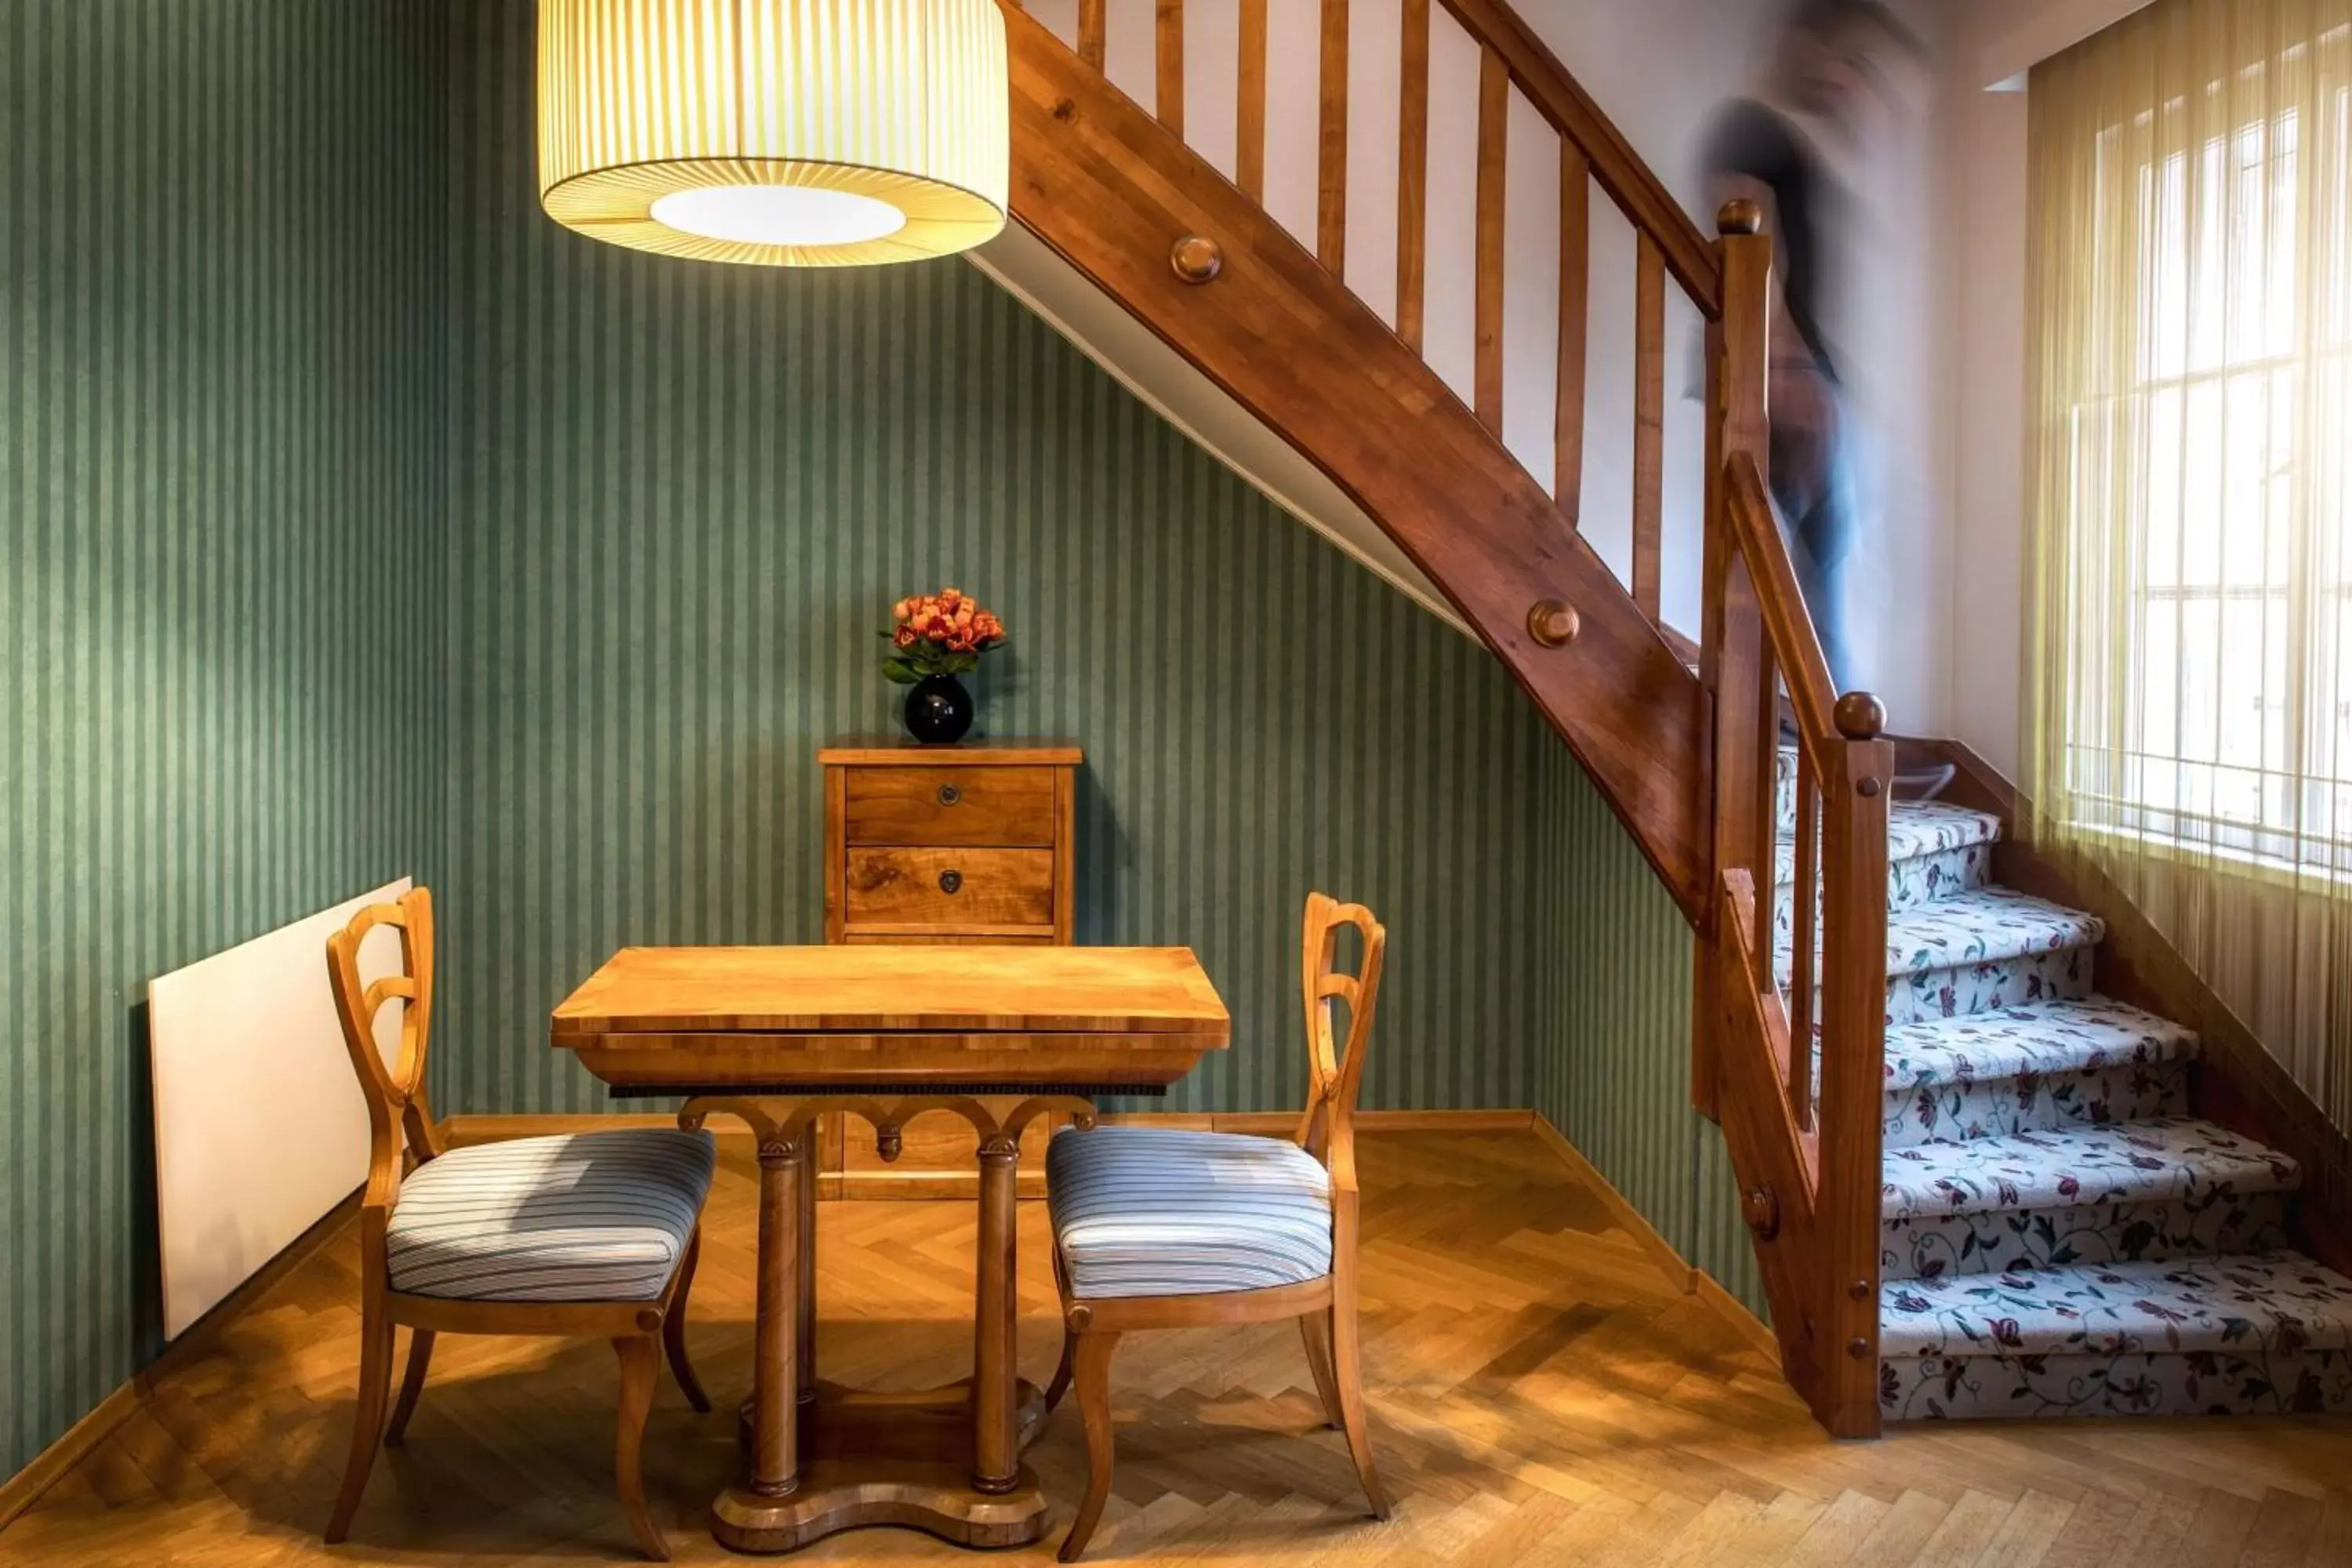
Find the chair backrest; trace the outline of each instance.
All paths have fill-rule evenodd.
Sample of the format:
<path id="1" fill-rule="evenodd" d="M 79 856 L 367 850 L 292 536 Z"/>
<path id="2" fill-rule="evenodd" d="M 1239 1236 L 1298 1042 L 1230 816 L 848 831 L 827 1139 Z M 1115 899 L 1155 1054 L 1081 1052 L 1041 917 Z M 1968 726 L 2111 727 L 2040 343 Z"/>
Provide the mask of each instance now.
<path id="1" fill-rule="evenodd" d="M 430 891 L 420 886 L 395 902 L 364 908 L 327 942 L 327 964 L 340 1023 L 369 1111 L 372 1131 L 371 1172 L 366 1203 L 369 1207 L 388 1209 L 397 1195 L 405 1150 L 413 1149 L 421 1162 L 441 1152 L 425 1096 L 425 1078 L 433 994 L 434 931 Z M 400 931 L 400 971 L 363 984 L 358 965 L 362 944 L 380 926 L 394 927 Z M 376 1038 L 374 1019 L 383 1005 L 396 997 L 404 1003 L 395 1060 L 387 1068 Z"/>
<path id="2" fill-rule="evenodd" d="M 1364 906 L 1343 903 L 1315 891 L 1307 897 L 1304 917 L 1302 978 L 1308 1058 L 1308 1096 L 1296 1141 L 1328 1167 L 1344 1171 L 1352 1184 L 1352 1123 L 1379 992 L 1385 945 L 1385 929 Z M 1361 939 L 1353 974 L 1337 967 L 1340 927 L 1353 925 Z M 1337 1005 L 1346 1004 L 1347 1020 L 1343 1039 L 1335 1016 Z"/>

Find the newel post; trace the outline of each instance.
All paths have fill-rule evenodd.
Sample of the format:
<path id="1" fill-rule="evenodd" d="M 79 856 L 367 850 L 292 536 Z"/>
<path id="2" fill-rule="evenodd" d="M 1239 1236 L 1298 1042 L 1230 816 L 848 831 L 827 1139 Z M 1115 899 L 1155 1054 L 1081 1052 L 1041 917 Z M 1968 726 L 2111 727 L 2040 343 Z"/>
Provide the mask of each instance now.
<path id="1" fill-rule="evenodd" d="M 1828 1357 L 1829 1377 L 1814 1405 L 1834 1436 L 1876 1436 L 1881 1426 L 1877 1402 L 1885 1027 L 1886 995 L 1888 816 L 1895 749 L 1884 736 L 1886 711 L 1871 693 L 1857 691 L 1842 695 L 1833 712 L 1843 755 L 1834 805 L 1824 796 L 1819 1225 L 1822 1271 L 1840 1287 L 1824 1303 L 1831 1323 L 1824 1339 L 1839 1352 Z"/>
<path id="2" fill-rule="evenodd" d="M 1763 232 L 1762 211 L 1753 200 L 1727 202 L 1718 216 L 1722 310 L 1706 329 L 1708 415 L 1706 428 L 1700 679 L 1712 704 L 1715 728 L 1711 777 L 1699 785 L 1712 792 L 1713 858 L 1705 924 L 1698 934 L 1691 1092 L 1696 1109 L 1718 1121 L 1721 1071 L 1718 1042 L 1722 1016 L 1714 960 L 1716 893 L 1727 869 L 1756 868 L 1759 853 L 1769 855 L 1770 825 L 1754 821 L 1753 804 L 1759 797 L 1757 725 L 1773 717 L 1757 713 L 1751 681 L 1743 675 L 1727 686 L 1723 679 L 1727 586 L 1733 550 L 1727 517 L 1727 462 L 1734 453 L 1747 452 L 1768 479 L 1767 365 L 1773 242 Z"/>

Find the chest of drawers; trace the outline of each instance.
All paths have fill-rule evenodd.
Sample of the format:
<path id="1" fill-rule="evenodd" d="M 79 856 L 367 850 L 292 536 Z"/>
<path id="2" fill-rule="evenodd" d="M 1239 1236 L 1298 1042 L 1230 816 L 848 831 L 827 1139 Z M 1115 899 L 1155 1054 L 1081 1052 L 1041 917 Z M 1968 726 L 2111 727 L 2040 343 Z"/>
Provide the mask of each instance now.
<path id="1" fill-rule="evenodd" d="M 1073 939 L 1073 823 L 1075 773 L 1084 756 L 1074 744 L 1052 742 L 936 747 L 883 740 L 842 742 L 819 752 L 826 785 L 825 929 L 828 942 L 1069 943 Z"/>

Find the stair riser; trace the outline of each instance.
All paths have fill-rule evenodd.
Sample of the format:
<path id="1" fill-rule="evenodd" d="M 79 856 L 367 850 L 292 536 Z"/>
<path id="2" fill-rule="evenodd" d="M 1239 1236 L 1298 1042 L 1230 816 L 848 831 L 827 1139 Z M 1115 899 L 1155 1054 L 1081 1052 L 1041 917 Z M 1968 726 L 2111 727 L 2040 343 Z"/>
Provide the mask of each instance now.
<path id="1" fill-rule="evenodd" d="M 1933 968 L 1889 977 L 1885 1023 L 1889 1026 L 1955 1017 L 2044 1001 L 2084 999 L 2094 994 L 2095 954 L 2092 948 L 2077 947 L 2027 954 L 1989 962 Z M 1788 988 L 1785 945 L 1778 958 L 1784 997 Z M 1816 1030 L 1822 1016 L 1822 994 L 1817 984 L 1814 994 Z"/>
<path id="2" fill-rule="evenodd" d="M 2242 1196 L 2222 1193 L 2141 1204 L 2097 1204 L 2037 1210 L 2005 1210 L 1885 1221 L 1882 1225 L 1881 1275 L 1889 1279 L 1990 1274 L 2136 1261 L 2157 1263 L 2205 1257 L 2263 1253 L 2291 1247 L 2287 1221 L 2288 1194 L 2275 1192 Z"/>
<path id="3" fill-rule="evenodd" d="M 1920 907 L 1945 897 L 1990 885 L 1990 845 L 1974 845 L 1893 862 L 1888 870 L 1888 907 L 1891 914 Z M 1775 900 L 1775 931 L 1783 937 L 1790 932 L 1794 905 L 1793 889 L 1785 866 L 1780 868 Z M 1817 882 L 1815 907 L 1818 915 L 1821 900 Z"/>
<path id="4" fill-rule="evenodd" d="M 1882 1145 L 1890 1149 L 2180 1115 L 2187 1112 L 2187 1062 L 2121 1063 L 2072 1072 L 2023 1075 L 1979 1082 L 1965 1080 L 1918 1087 L 1887 1094 Z"/>
<path id="5" fill-rule="evenodd" d="M 2308 1414 L 2352 1412 L 2352 1351 L 2263 1352 L 2257 1350 L 2244 1355 L 2217 1352 L 1967 1357 L 1926 1356 L 1882 1363 L 1881 1411 L 1888 1421 L 1997 1418 L 2183 1415 Z"/>
<path id="6" fill-rule="evenodd" d="M 2048 1000 L 2085 998 L 2092 994 L 2095 964 L 2092 948 L 2074 947 L 1992 961 L 1927 969 L 1889 978 L 1886 1023 L 1895 1025 L 1961 1016 Z"/>

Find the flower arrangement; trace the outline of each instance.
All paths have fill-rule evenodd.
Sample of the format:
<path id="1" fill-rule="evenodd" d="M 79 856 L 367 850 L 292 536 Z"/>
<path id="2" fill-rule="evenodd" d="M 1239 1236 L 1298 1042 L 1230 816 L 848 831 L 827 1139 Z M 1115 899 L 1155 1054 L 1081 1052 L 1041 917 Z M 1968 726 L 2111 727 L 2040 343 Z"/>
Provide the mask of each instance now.
<path id="1" fill-rule="evenodd" d="M 887 678 L 894 683 L 909 686 L 932 676 L 960 676 L 976 668 L 980 655 L 1004 645 L 1008 637 L 1000 617 L 952 586 L 932 595 L 906 597 L 893 606 L 893 627 L 883 634 L 892 647 L 882 666 Z"/>

